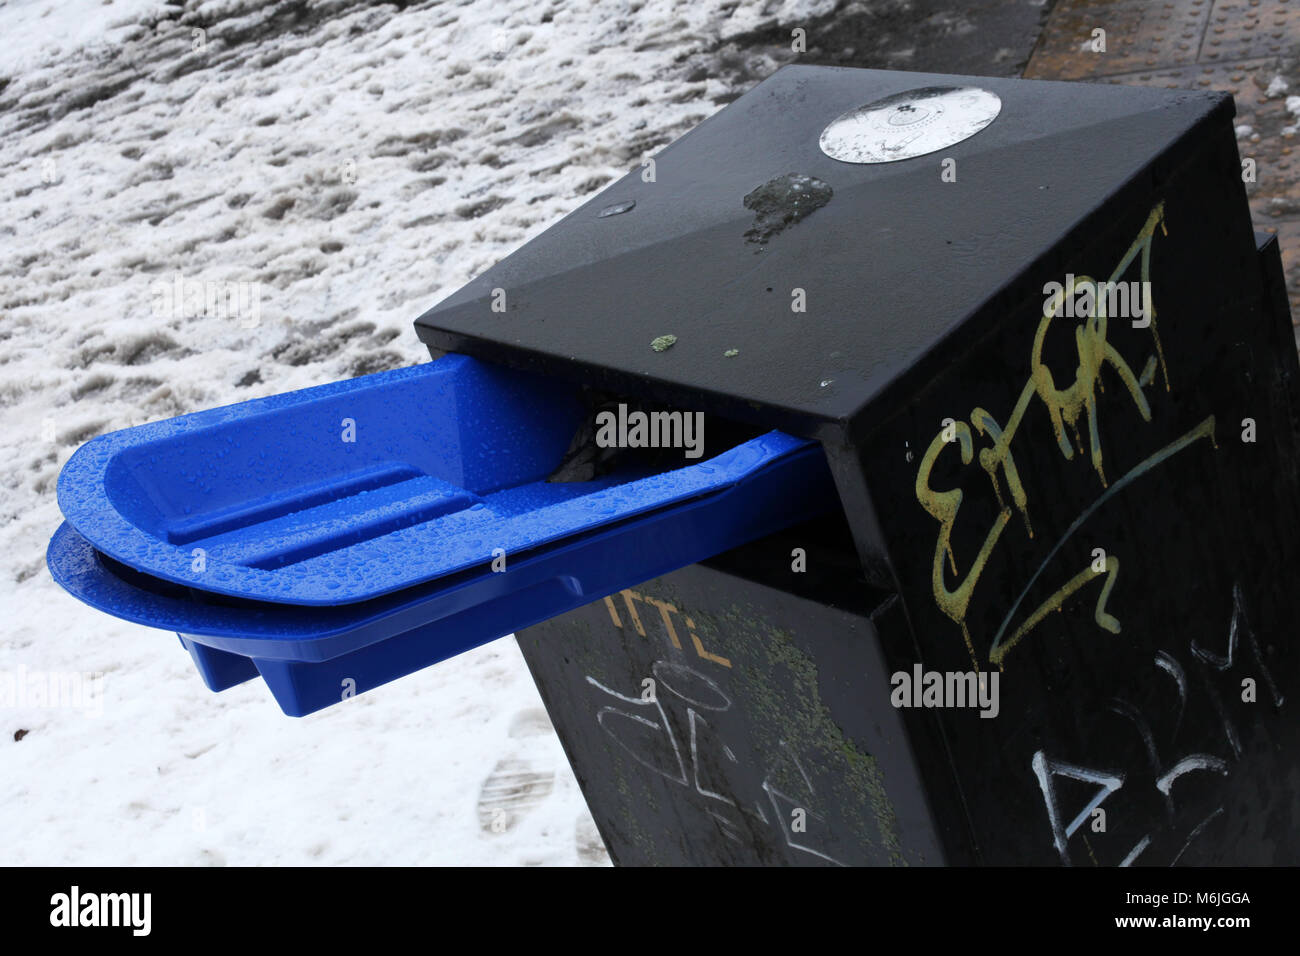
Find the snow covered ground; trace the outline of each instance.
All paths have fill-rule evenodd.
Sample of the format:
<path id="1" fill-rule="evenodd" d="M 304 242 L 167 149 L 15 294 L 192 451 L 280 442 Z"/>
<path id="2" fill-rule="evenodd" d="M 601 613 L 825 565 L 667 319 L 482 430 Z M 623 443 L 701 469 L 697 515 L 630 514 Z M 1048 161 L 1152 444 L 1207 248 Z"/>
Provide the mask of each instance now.
<path id="1" fill-rule="evenodd" d="M 89 674 L 80 706 L 51 708 L 23 694 L 0 700 L 0 864 L 600 864 L 607 858 L 513 639 L 503 640 L 303 720 L 283 717 L 259 681 L 214 696 L 206 690 L 173 635 L 116 621 L 79 604 L 51 583 L 43 549 L 60 519 L 54 492 L 59 468 L 79 443 L 123 426 L 427 360 L 409 325 L 414 317 L 773 70 L 782 54 L 728 43 L 726 39 L 828 12 L 828 1 L 738 4 L 733 0 L 482 0 L 375 7 L 349 0 L 215 0 L 169 4 L 136 0 L 30 0 L 0 4 L 0 547 L 0 686 Z M 160 309 L 155 285 L 176 280 L 251 284 L 257 299 L 232 316 Z M 503 833 L 490 827 L 493 806 L 511 807 Z"/>

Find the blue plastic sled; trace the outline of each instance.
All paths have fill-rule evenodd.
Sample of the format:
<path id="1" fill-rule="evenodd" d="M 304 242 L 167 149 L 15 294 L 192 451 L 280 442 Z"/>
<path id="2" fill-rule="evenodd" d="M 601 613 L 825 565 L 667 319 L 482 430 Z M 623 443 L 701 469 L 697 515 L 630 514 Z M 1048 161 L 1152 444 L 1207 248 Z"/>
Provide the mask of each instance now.
<path id="1" fill-rule="evenodd" d="M 586 414 L 572 387 L 452 354 L 434 362 L 242 403 L 104 435 L 79 448 L 59 475 L 58 498 L 66 521 L 52 538 L 46 558 L 55 580 L 83 602 L 126 620 L 177 632 L 210 689 L 221 690 L 260 675 L 285 713 L 298 717 L 578 606 L 815 516 L 837 499 L 820 446 L 777 432 L 766 433 L 702 462 L 660 473 L 634 468 L 585 482 L 547 482 Z"/>

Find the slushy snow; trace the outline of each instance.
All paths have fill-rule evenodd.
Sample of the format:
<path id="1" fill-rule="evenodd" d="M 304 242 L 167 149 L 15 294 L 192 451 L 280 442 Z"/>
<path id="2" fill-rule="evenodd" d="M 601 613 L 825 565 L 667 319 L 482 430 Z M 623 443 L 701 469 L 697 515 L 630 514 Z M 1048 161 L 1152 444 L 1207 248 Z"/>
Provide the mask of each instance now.
<path id="1" fill-rule="evenodd" d="M 831 9 L 826 2 L 739 5 L 730 0 L 581 3 L 509 0 L 382 8 L 354 2 L 54 0 L 0 4 L 0 480 L 1 484 L 0 679 L 34 688 L 47 676 L 87 675 L 79 706 L 51 708 L 24 691 L 0 706 L 0 864 L 602 864 L 608 859 L 513 638 L 496 642 L 305 719 L 285 718 L 259 680 L 217 695 L 206 690 L 174 635 L 119 621 L 81 605 L 50 581 L 43 550 L 61 518 L 54 495 L 58 470 L 81 442 L 121 427 L 428 360 L 411 327 L 413 318 L 683 133 L 778 65 L 767 54 L 730 50 L 721 69 L 712 60 L 729 36 Z M 159 307 L 156 286 L 175 280 L 258 284 L 258 316 L 198 315 Z"/>

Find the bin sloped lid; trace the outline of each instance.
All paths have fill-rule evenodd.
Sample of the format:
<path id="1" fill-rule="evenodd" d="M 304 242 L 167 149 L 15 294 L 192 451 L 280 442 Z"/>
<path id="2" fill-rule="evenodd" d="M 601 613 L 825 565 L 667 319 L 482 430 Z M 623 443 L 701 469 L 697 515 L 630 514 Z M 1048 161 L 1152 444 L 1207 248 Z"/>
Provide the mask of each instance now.
<path id="1" fill-rule="evenodd" d="M 1231 97 L 1221 93 L 850 69 L 791 66 L 780 71 L 654 156 L 653 181 L 642 165 L 416 320 L 418 334 L 428 344 L 542 372 L 808 434 L 822 421 L 855 422 L 887 385 L 987 304 L 1209 115 L 1232 115 Z M 894 162 L 863 164 L 833 160 L 818 144 L 825 127 L 847 111 L 905 91 L 936 87 L 974 87 L 996 94 L 1001 108 L 995 119 L 975 134 L 939 151 Z M 772 233 L 760 201 L 763 187 L 791 176 L 812 182 L 816 205 Z M 663 335 L 677 336 L 673 347 L 656 351 L 650 342 Z M 942 180 L 945 159 L 955 160 L 956 181 Z M 796 290 L 803 290 L 806 312 L 791 311 Z"/>

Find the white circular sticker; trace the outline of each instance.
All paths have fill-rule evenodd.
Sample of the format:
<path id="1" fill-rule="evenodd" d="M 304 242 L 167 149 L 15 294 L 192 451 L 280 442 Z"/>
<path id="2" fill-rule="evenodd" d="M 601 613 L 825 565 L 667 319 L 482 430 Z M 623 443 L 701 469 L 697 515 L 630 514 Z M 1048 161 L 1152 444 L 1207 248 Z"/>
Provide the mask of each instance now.
<path id="1" fill-rule="evenodd" d="M 976 87 L 926 87 L 895 94 L 846 112 L 830 123 L 821 134 L 820 147 L 825 154 L 842 162 L 868 164 L 891 162 L 921 156 L 958 143 L 974 135 L 993 122 L 1000 112 L 1001 100 L 995 93 Z"/>

